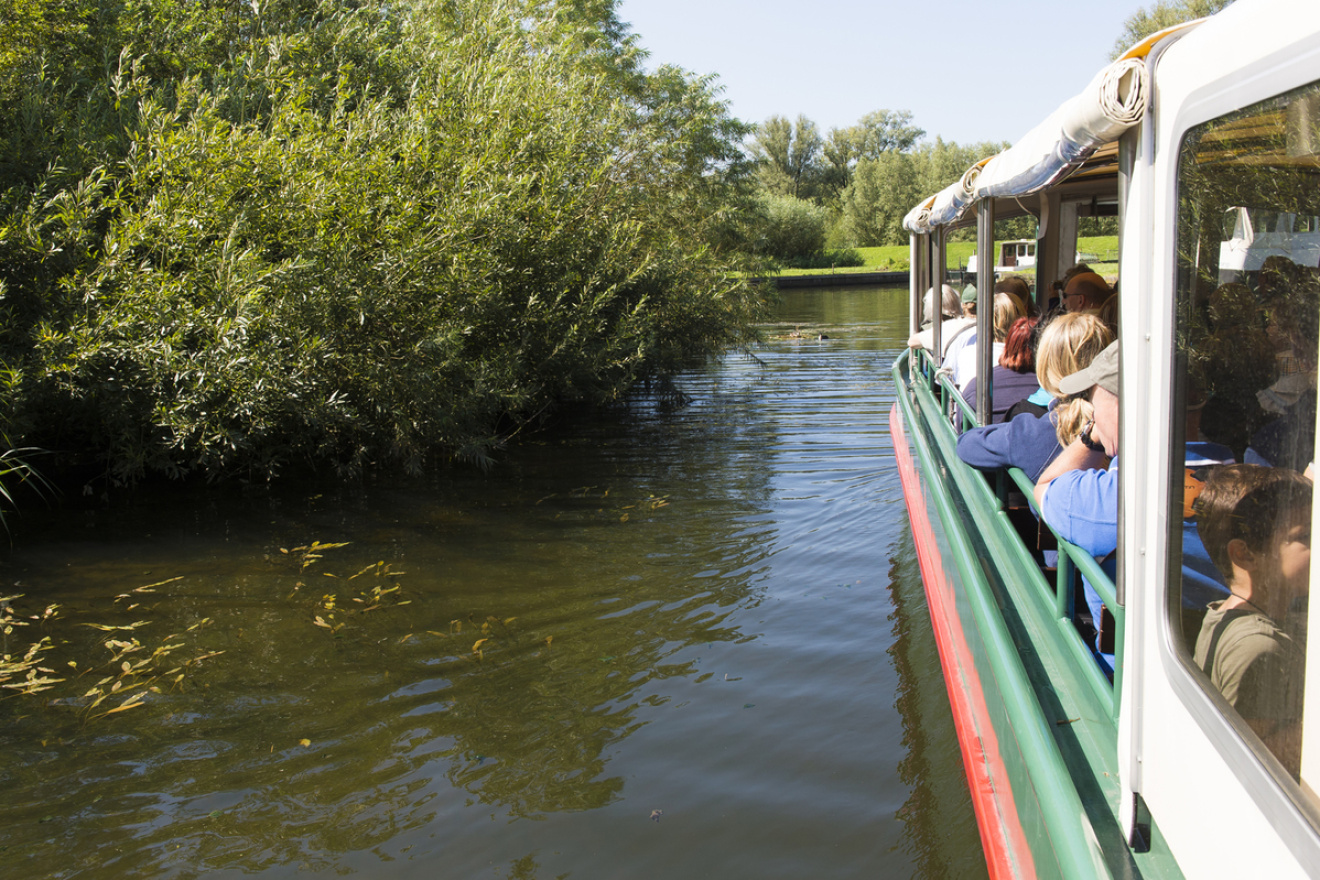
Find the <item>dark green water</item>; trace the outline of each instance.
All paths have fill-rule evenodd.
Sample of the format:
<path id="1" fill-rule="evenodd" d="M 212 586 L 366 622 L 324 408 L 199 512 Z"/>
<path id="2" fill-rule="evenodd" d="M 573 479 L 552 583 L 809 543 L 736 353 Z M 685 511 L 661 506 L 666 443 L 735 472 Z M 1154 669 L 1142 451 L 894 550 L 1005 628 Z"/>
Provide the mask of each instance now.
<path id="1" fill-rule="evenodd" d="M 511 448 L 493 472 L 332 488 L 108 500 L 21 519 L 3 576 L 27 614 L 58 602 L 60 618 L 9 635 L 10 654 L 44 634 L 55 640 L 48 667 L 65 678 L 48 705 L 27 697 L 0 701 L 0 878 L 294 877 L 313 873 L 374 878 L 963 878 L 985 873 L 926 610 L 887 427 L 890 364 L 905 339 L 906 291 L 851 288 L 788 293 L 764 347 L 682 379 L 691 405 L 670 411 L 653 401 Z M 157 680 L 141 706 L 89 720 L 90 688 L 137 681 L 205 652 L 224 652 Z M 126 676 L 89 623 L 123 626 L 138 621 L 136 662 L 174 632 L 175 653 Z M 301 570 L 294 547 L 344 541 Z M 124 703 L 118 692 L 93 712 Z M 398 585 L 377 601 L 371 589 Z M 785 338 L 798 325 L 809 339 Z"/>

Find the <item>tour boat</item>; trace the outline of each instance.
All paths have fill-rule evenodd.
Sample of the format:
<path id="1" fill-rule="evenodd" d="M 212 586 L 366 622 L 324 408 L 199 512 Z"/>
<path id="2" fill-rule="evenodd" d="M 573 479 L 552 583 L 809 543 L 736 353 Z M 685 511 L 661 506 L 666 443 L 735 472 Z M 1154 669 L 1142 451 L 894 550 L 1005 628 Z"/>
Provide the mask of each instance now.
<path id="1" fill-rule="evenodd" d="M 975 470 L 957 455 L 958 435 L 986 421 L 992 400 L 993 276 L 977 276 L 977 399 L 967 405 L 932 352 L 942 351 L 938 321 L 928 347 L 913 346 L 892 365 L 898 400 L 889 418 L 912 531 L 986 860 L 991 877 L 1316 877 L 1320 871 L 1320 651 L 1308 649 L 1305 632 L 1320 610 L 1305 603 L 1304 590 L 1320 576 L 1320 559 L 1281 575 L 1285 550 L 1299 542 L 1287 516 L 1314 517 L 1314 500 L 1242 513 L 1244 499 L 1197 507 L 1190 495 L 1230 473 L 1224 461 L 1263 463 L 1277 470 L 1240 469 L 1296 485 L 1315 458 L 1315 369 L 1320 357 L 1320 285 L 1311 222 L 1270 222 L 1272 262 L 1229 257 L 1237 220 L 1320 216 L 1320 4 L 1312 0 L 1238 0 L 1214 16 L 1163 31 L 1134 47 L 1010 148 L 970 168 L 957 183 L 921 201 L 903 220 L 911 236 L 910 330 L 921 331 L 923 296 L 947 277 L 946 234 L 974 225 L 980 254 L 994 253 L 995 220 L 1032 215 L 1037 219 L 1035 296 L 1040 306 L 1075 258 L 1079 217 L 1116 216 L 1120 227 L 1117 276 L 1118 388 L 1116 551 L 1108 566 L 1060 537 L 1054 523 L 1039 521 L 1034 485 L 1020 469 Z M 1230 679 L 1196 658 L 1209 612 L 1188 571 L 1201 547 L 1227 562 L 1211 579 L 1219 597 L 1294 593 L 1283 610 L 1236 609 L 1269 630 L 1283 652 L 1278 674 Z M 1099 644 L 1079 592 L 1078 575 L 1090 583 L 1112 617 L 1113 648 Z M 1203 467 L 1192 460 L 1202 441 L 1232 452 Z M 1248 537 L 1212 539 L 1210 517 L 1225 528 L 1257 529 Z M 1250 653 L 1243 667 L 1254 671 L 1261 653 Z M 1252 577 L 1257 593 L 1240 593 Z"/>

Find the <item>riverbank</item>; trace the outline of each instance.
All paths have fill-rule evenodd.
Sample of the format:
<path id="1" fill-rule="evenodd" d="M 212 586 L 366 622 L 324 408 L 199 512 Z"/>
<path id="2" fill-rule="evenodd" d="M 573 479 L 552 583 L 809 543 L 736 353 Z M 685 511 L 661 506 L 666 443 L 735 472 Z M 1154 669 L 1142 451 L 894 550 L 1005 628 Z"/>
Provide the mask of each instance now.
<path id="1" fill-rule="evenodd" d="M 908 245 L 861 248 L 854 249 L 864 257 L 861 267 L 829 269 L 784 269 L 774 280 L 779 289 L 797 289 L 832 286 L 883 285 L 908 285 Z M 1079 237 L 1078 248 L 1080 253 L 1099 257 L 1090 262 L 1091 267 L 1111 281 L 1117 275 L 1117 236 Z M 961 285 L 969 275 L 964 268 L 975 249 L 975 242 L 950 242 L 947 247 L 950 283 Z M 1032 265 L 1019 273 L 1034 281 L 1035 269 Z"/>
<path id="2" fill-rule="evenodd" d="M 908 284 L 909 273 L 906 269 L 901 271 L 865 271 L 841 272 L 827 271 L 815 274 L 783 275 L 776 277 L 775 282 L 779 289 L 796 289 L 820 287 L 855 286 L 892 286 Z"/>

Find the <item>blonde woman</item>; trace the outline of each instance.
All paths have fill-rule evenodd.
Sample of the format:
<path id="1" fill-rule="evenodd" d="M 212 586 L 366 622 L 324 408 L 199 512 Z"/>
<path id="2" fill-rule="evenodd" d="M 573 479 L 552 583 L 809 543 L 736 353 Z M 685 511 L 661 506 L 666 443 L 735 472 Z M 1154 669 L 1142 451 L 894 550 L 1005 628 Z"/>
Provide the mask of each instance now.
<path id="1" fill-rule="evenodd" d="M 1025 316 L 1025 309 L 1016 297 L 1007 293 L 996 293 L 993 298 L 993 314 L 992 319 L 994 336 L 991 363 L 998 363 L 1003 353 L 1005 340 L 1014 323 L 1020 318 Z M 969 382 L 977 375 L 977 348 L 974 337 L 957 355 L 952 372 L 952 378 L 960 390 L 965 390 Z"/>
<path id="2" fill-rule="evenodd" d="M 1036 375 L 1041 387 L 1056 400 L 1043 416 L 1023 412 L 1002 423 L 972 429 L 959 436 L 957 454 L 966 463 L 979 469 L 1018 467 L 1034 482 L 1059 453 L 1078 436 L 1092 416 L 1090 401 L 1083 397 L 1063 395 L 1059 388 L 1059 380 L 1085 367 L 1113 341 L 1112 331 L 1095 315 L 1067 313 L 1052 319 L 1041 335 L 1036 352 Z"/>
<path id="3" fill-rule="evenodd" d="M 1051 323 L 1041 338 L 1037 354 L 1037 377 L 1042 389 L 1049 393 L 1057 402 L 1052 406 L 1052 417 L 1056 427 L 1056 435 L 1061 446 L 1067 446 L 1080 434 L 1082 429 L 1093 417 L 1091 402 L 1083 395 L 1065 395 L 1059 388 L 1059 380 L 1084 368 L 1115 339 L 1112 330 L 1099 316 L 1082 313 L 1069 313 L 1060 316 Z"/>

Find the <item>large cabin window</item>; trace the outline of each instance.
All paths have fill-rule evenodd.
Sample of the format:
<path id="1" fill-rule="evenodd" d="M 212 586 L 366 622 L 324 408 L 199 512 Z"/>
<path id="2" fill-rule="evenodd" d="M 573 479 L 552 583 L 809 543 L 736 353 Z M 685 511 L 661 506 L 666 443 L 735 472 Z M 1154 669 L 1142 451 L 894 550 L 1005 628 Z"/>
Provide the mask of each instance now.
<path id="1" fill-rule="evenodd" d="M 1170 532 L 1169 621 L 1183 660 L 1230 725 L 1240 731 L 1275 777 L 1296 797 L 1320 787 L 1320 693 L 1320 669 L 1314 668 L 1320 646 L 1308 643 L 1311 526 L 1315 501 L 1311 481 L 1316 455 L 1316 373 L 1320 355 L 1320 241 L 1315 218 L 1320 215 L 1320 82 L 1191 129 L 1183 142 L 1178 171 L 1177 290 Z"/>

